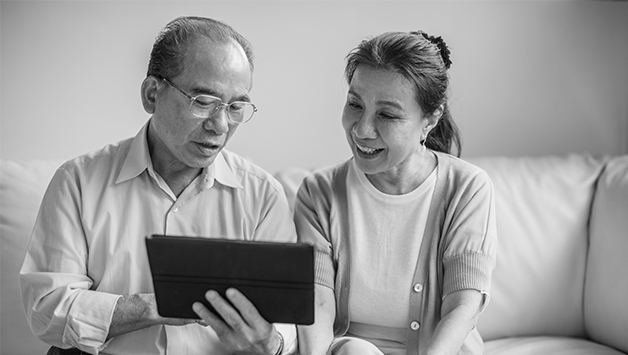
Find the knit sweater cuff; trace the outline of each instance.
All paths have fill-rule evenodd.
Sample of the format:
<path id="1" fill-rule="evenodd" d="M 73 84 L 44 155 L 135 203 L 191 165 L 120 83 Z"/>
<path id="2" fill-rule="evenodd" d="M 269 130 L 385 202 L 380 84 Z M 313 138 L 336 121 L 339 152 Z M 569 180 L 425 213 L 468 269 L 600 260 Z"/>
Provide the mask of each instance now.
<path id="1" fill-rule="evenodd" d="M 327 250 L 316 249 L 315 254 L 315 283 L 334 289 L 335 270 L 331 253 Z"/>
<path id="2" fill-rule="evenodd" d="M 491 255 L 473 252 L 469 252 L 455 255 L 444 260 L 444 276 L 443 297 L 451 293 L 466 289 L 474 289 L 484 293 L 489 293 L 491 282 L 491 275 L 495 262 Z"/>

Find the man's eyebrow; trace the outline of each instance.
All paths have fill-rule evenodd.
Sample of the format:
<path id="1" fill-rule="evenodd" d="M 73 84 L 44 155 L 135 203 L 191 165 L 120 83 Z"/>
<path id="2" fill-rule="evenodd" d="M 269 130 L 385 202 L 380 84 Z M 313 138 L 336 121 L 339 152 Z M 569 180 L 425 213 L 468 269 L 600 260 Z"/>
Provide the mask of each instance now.
<path id="1" fill-rule="evenodd" d="M 204 87 L 196 87 L 192 89 L 192 96 L 199 95 L 208 95 L 216 97 L 222 99 L 220 93 L 212 89 Z M 251 102 L 251 100 L 248 94 L 243 95 L 239 96 L 229 102 L 239 101 L 250 102 Z"/>

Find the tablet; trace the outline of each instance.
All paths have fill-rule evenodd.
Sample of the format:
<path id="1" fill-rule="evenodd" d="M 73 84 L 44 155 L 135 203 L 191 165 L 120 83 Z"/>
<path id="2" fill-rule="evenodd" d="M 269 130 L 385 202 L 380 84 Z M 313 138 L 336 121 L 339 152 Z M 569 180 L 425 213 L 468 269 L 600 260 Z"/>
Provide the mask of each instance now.
<path id="1" fill-rule="evenodd" d="M 246 296 L 256 307 L 262 316 L 270 323 L 288 323 L 308 325 L 314 323 L 314 250 L 312 245 L 299 243 L 258 242 L 197 237 L 154 235 L 146 237 L 146 245 L 153 282 L 158 312 L 162 317 L 187 318 L 199 318 L 192 308 L 192 304 L 197 301 L 204 303 L 210 310 L 214 311 L 205 298 L 205 293 L 209 290 L 216 290 L 224 297 L 227 288 L 236 288 Z"/>

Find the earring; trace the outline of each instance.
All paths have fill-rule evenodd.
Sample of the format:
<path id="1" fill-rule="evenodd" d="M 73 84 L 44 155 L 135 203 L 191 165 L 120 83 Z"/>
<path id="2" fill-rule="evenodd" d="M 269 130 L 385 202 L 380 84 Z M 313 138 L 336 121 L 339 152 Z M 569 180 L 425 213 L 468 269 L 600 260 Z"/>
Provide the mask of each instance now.
<path id="1" fill-rule="evenodd" d="M 426 150 L 426 143 L 429 133 L 429 125 L 425 127 L 424 126 L 425 134 L 425 138 L 421 140 L 422 152 L 425 152 Z"/>

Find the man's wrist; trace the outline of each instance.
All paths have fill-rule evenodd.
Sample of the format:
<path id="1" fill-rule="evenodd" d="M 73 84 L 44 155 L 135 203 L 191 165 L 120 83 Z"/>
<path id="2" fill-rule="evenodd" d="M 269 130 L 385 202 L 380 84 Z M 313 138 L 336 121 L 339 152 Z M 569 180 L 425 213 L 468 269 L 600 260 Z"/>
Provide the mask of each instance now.
<path id="1" fill-rule="evenodd" d="M 283 353 L 284 343 L 284 339 L 282 335 L 278 330 L 277 333 L 279 337 L 279 346 L 277 350 L 274 354 L 275 355 L 280 355 Z"/>

